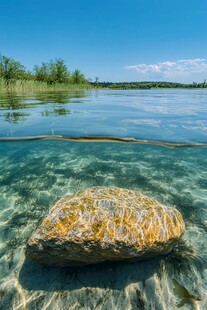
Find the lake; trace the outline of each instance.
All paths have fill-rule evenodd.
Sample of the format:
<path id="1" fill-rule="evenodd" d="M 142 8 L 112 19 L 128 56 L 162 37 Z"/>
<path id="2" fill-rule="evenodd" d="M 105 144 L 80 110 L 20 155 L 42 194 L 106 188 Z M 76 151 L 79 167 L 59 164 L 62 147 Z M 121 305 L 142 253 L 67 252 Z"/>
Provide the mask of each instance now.
<path id="1" fill-rule="evenodd" d="M 207 114 L 207 90 L 151 89 L 149 90 L 99 90 L 68 93 L 35 94 L 29 95 L 0 94 L 0 309 L 127 309 L 207 309 Z M 25 259 L 24 251 L 27 241 L 39 224 L 50 207 L 61 197 L 91 186 L 121 187 L 140 191 L 143 194 L 154 198 L 165 205 L 176 207 L 183 215 L 186 225 L 186 231 L 182 239 L 172 252 L 165 256 L 137 263 L 127 263 L 121 262 L 83 267 L 53 268 L 40 265 Z"/>

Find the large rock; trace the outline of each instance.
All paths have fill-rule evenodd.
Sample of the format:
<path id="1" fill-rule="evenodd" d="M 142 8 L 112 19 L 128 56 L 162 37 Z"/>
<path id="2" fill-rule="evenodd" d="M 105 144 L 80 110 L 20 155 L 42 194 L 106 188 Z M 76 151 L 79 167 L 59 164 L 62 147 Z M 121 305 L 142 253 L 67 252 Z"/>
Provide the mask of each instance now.
<path id="1" fill-rule="evenodd" d="M 57 266 L 78 265 L 84 265 L 98 263 L 105 261 L 113 261 L 122 260 L 135 261 L 148 258 L 161 254 L 167 254 L 179 240 L 184 232 L 185 226 L 182 216 L 178 210 L 174 208 L 162 205 L 158 202 L 135 191 L 119 188 L 94 187 L 89 189 L 82 190 L 72 196 L 63 198 L 54 205 L 46 216 L 38 229 L 29 240 L 26 249 L 26 256 L 33 260 L 44 264 Z"/>

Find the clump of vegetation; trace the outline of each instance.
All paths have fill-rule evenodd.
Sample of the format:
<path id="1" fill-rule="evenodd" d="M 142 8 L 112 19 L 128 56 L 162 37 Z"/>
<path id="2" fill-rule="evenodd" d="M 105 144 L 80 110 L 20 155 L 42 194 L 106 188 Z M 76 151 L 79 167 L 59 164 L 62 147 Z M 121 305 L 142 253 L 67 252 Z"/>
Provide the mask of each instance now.
<path id="1" fill-rule="evenodd" d="M 34 68 L 34 75 L 36 80 L 39 81 L 46 82 L 47 84 L 62 83 L 69 83 L 70 74 L 67 68 L 62 59 L 55 59 L 55 61 L 51 60 L 50 61 L 49 63 L 42 62 L 41 66 L 35 65 Z"/>
<path id="2" fill-rule="evenodd" d="M 1 56 L 3 57 L 0 57 L 0 77 L 4 79 L 8 85 L 10 83 L 8 82 L 12 80 L 25 79 L 30 79 L 31 77 L 31 73 L 28 71 L 26 69 L 21 63 L 5 56 Z"/>
<path id="3" fill-rule="evenodd" d="M 39 66 L 35 64 L 33 71 L 27 70 L 25 66 L 20 63 L 20 62 L 13 59 L 5 56 L 0 56 L 0 91 L 7 91 L 57 91 L 83 88 L 87 88 L 90 86 L 89 81 L 85 78 L 84 74 L 80 71 L 76 69 L 75 71 L 70 73 L 63 59 L 57 58 L 48 62 L 44 62 Z"/>
<path id="4" fill-rule="evenodd" d="M 67 67 L 64 62 L 65 61 L 60 58 L 58 58 L 54 60 L 50 60 L 48 63 L 42 62 L 41 66 L 34 65 L 34 76 L 35 80 L 43 82 L 45 82 L 50 85 L 53 84 L 59 83 L 70 84 L 87 84 L 88 82 L 85 77 L 80 71 L 76 69 L 75 71 L 70 74 L 70 73 Z"/>

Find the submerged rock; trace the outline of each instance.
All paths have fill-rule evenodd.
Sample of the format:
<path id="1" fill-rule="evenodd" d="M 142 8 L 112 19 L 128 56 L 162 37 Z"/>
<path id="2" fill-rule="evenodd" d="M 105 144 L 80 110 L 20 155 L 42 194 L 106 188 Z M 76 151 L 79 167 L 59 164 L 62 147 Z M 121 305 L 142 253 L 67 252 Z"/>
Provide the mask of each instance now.
<path id="1" fill-rule="evenodd" d="M 154 200 L 135 191 L 119 188 L 94 187 L 80 191 L 72 196 L 63 198 L 54 205 L 46 216 L 38 229 L 29 240 L 26 249 L 26 257 L 33 260 L 44 264 L 58 266 L 76 265 L 78 266 L 99 263 L 105 261 L 114 261 L 121 260 L 136 261 L 149 258 L 156 255 L 169 253 L 173 247 L 179 240 L 184 232 L 185 228 L 184 222 L 182 216 L 178 210 L 174 208 L 165 206 Z"/>

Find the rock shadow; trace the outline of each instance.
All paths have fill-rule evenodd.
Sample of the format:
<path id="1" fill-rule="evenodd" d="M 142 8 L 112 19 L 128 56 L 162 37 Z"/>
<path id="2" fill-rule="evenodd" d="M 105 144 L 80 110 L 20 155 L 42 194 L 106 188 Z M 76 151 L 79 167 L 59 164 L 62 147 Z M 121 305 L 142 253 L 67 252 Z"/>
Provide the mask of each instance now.
<path id="1" fill-rule="evenodd" d="M 94 288 L 99 288 L 121 290 L 132 283 L 142 282 L 143 285 L 150 278 L 155 274 L 159 272 L 160 264 L 160 258 L 158 257 L 145 261 L 135 263 L 117 262 L 109 262 L 100 264 L 81 267 L 52 267 L 44 266 L 26 259 L 24 262 L 19 275 L 19 282 L 24 289 L 31 291 L 41 290 L 46 291 L 60 291 L 65 290 L 72 291 L 87 287 Z"/>

